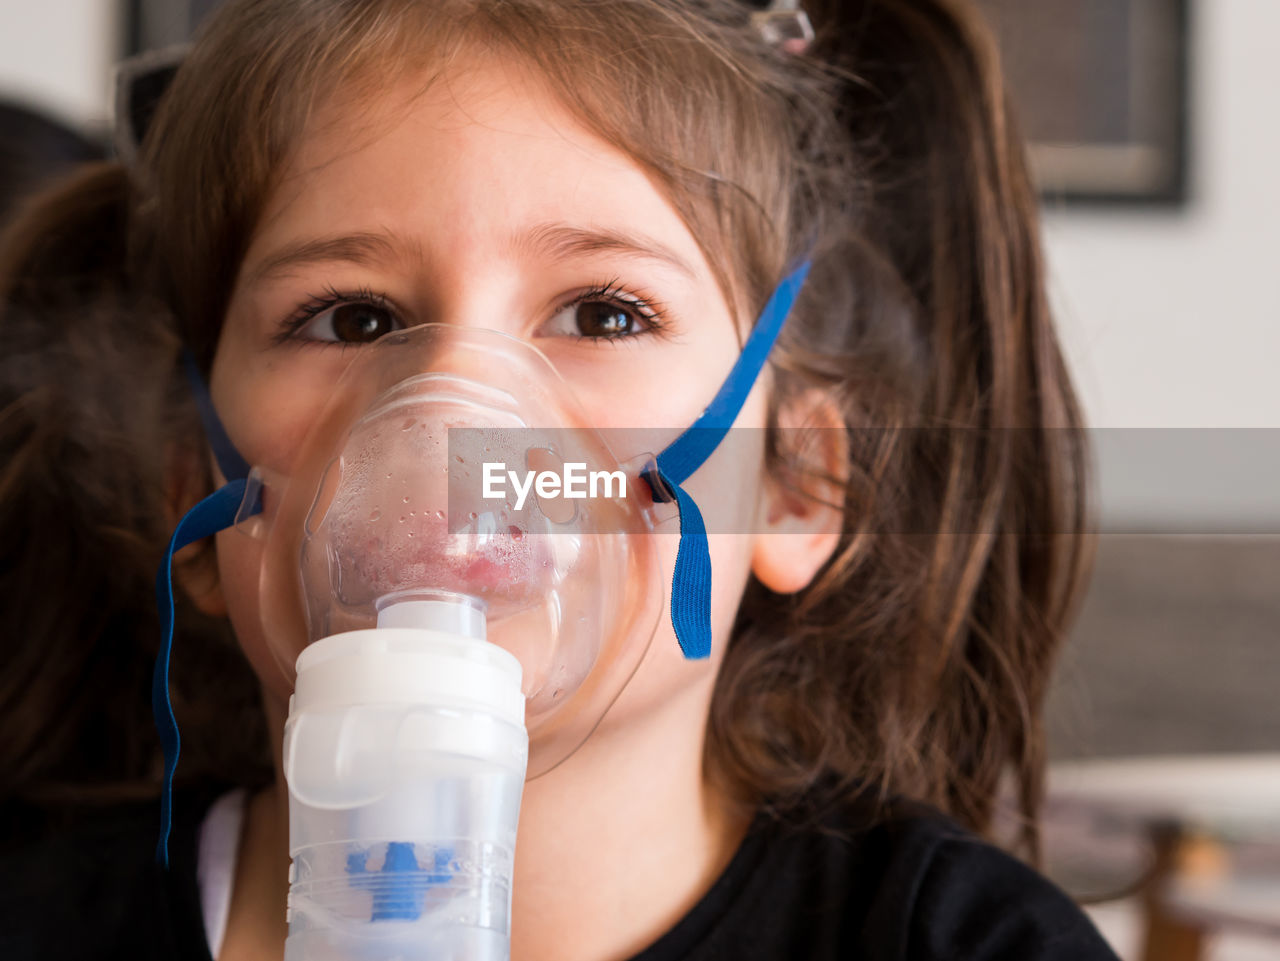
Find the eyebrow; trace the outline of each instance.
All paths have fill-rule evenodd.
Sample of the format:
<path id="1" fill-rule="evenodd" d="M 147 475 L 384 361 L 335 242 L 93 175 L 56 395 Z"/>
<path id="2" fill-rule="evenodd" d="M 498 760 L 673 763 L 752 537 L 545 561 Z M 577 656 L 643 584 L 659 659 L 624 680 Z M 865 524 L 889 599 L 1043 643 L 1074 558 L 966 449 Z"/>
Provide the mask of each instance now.
<path id="1" fill-rule="evenodd" d="M 652 238 L 606 229 L 589 229 L 561 223 L 540 224 L 512 240 L 511 246 L 514 251 L 555 261 L 565 261 L 581 256 L 605 253 L 620 254 L 652 261 L 673 268 L 690 279 L 696 280 L 695 270 L 674 251 Z M 338 236 L 313 239 L 287 245 L 274 252 L 250 272 L 250 283 L 311 264 L 345 262 L 363 266 L 375 266 L 397 256 L 401 252 L 390 235 L 376 232 L 360 232 Z"/>
<path id="2" fill-rule="evenodd" d="M 578 256 L 605 253 L 613 253 L 650 260 L 673 268 L 692 280 L 696 280 L 696 271 L 674 251 L 652 238 L 608 229 L 588 229 L 560 223 L 548 223 L 536 226 L 516 240 L 513 246 L 520 251 L 558 261 L 568 260 Z"/>
<path id="3" fill-rule="evenodd" d="M 310 240 L 288 245 L 276 251 L 250 273 L 250 282 L 257 281 L 269 276 L 288 273 L 292 269 L 311 264 L 334 262 L 346 262 L 364 266 L 373 266 L 397 255 L 397 247 L 387 235 L 371 232 L 351 234 Z"/>

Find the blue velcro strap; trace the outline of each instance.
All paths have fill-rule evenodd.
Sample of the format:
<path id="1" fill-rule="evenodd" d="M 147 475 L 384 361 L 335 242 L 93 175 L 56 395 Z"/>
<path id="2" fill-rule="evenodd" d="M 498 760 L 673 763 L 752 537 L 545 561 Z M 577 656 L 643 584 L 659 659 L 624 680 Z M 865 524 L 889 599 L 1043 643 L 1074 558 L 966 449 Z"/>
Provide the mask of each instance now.
<path id="1" fill-rule="evenodd" d="M 676 637 L 686 658 L 693 659 L 709 657 L 711 646 L 710 606 L 711 592 L 711 566 L 705 522 L 695 502 L 681 486 L 713 453 L 738 416 L 770 354 L 811 268 L 807 260 L 784 278 L 770 298 L 721 388 L 697 420 L 656 457 L 656 467 L 642 475 L 648 481 L 656 502 L 676 501 L 679 512 L 681 537 L 672 582 L 671 618 Z"/>
<path id="2" fill-rule="evenodd" d="M 211 396 L 193 357 L 189 351 L 184 350 L 182 356 L 185 373 L 197 405 L 207 440 L 223 477 L 229 481 L 248 477 L 251 468 L 231 442 L 213 404 Z"/>
<path id="3" fill-rule="evenodd" d="M 710 611 L 712 573 L 707 534 L 701 513 L 691 496 L 676 484 L 674 490 L 680 518 L 680 539 L 672 584 L 671 617 L 676 636 L 686 659 L 704 659 L 711 653 Z"/>
<path id="4" fill-rule="evenodd" d="M 161 641 L 153 674 L 152 695 L 152 708 L 164 755 L 164 776 L 161 799 L 161 825 L 156 857 L 161 864 L 168 867 L 168 845 L 172 816 L 172 785 L 180 750 L 180 737 L 169 694 L 169 668 L 174 626 L 174 607 L 172 583 L 173 556 L 178 550 L 233 525 L 247 486 L 246 479 L 236 479 L 207 497 L 192 508 L 179 522 L 171 538 L 156 577 L 156 596 L 162 631 Z"/>

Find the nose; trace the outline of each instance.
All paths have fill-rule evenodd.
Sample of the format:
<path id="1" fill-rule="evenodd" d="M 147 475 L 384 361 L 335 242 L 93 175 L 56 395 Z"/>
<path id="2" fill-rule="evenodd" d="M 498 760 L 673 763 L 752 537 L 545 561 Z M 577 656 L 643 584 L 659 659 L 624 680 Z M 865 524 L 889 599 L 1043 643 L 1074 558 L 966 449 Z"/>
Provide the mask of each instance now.
<path id="1" fill-rule="evenodd" d="M 384 390 L 423 374 L 431 374 L 459 382 L 490 385 L 518 397 L 521 389 L 536 389 L 550 373 L 553 379 L 559 378 L 549 360 L 531 344 L 498 330 L 466 324 L 444 324 L 432 323 L 390 333 L 378 340 L 368 359 L 378 372 L 376 379 Z"/>

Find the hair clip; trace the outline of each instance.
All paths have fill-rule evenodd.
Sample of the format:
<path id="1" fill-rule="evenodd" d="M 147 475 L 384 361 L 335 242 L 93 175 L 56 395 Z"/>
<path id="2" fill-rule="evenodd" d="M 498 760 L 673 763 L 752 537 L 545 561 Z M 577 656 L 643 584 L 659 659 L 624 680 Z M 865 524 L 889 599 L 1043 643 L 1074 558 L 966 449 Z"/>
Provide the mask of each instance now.
<path id="1" fill-rule="evenodd" d="M 135 167 L 142 142 L 163 96 L 189 50 L 189 44 L 182 44 L 140 54 L 119 63 L 115 72 L 115 91 L 113 141 L 117 157 L 127 168 Z"/>
<path id="2" fill-rule="evenodd" d="M 799 0 L 772 0 L 768 7 L 752 14 L 752 23 L 765 42 L 793 54 L 803 54 L 814 40 L 814 31 L 807 13 L 800 7 Z"/>

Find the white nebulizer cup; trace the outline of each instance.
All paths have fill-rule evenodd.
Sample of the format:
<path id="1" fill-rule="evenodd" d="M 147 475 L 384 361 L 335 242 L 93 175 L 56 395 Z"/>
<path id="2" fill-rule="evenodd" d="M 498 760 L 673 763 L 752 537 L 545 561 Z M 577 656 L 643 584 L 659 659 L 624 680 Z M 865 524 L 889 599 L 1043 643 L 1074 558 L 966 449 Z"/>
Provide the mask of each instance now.
<path id="1" fill-rule="evenodd" d="M 453 961 L 503 961 L 508 958 L 514 848 L 528 749 L 519 661 L 485 639 L 483 613 L 466 597 L 424 594 L 391 602 L 380 614 L 378 627 L 331 636 L 307 648 L 298 659 L 296 684 L 285 733 L 284 768 L 290 791 L 290 880 L 287 961 L 339 961 L 426 958 Z"/>
<path id="2" fill-rule="evenodd" d="M 528 344 L 492 331 L 426 324 L 387 336 L 359 351 L 302 446 L 288 478 L 256 475 L 262 513 L 240 525 L 248 535 L 265 537 L 261 597 L 265 633 L 294 688 L 283 749 L 290 800 L 289 959 L 484 961 L 507 958 L 515 840 L 523 781 L 553 768 L 588 737 L 638 666 L 664 607 L 648 485 L 637 479 L 652 457 L 619 464 L 546 358 Z M 558 499 L 517 479 L 559 467 L 625 482 L 577 500 Z M 509 474 L 512 484 L 495 492 L 495 479 Z"/>

